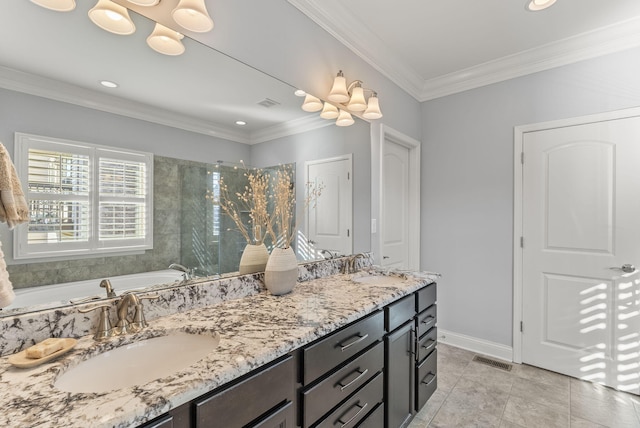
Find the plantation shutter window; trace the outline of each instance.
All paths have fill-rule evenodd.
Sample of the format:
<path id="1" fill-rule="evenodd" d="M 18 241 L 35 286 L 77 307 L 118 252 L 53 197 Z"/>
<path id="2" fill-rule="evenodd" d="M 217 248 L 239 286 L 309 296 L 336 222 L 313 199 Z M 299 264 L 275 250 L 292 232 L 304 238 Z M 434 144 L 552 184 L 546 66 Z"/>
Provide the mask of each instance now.
<path id="1" fill-rule="evenodd" d="M 152 209 L 153 158 L 152 154 L 17 133 L 15 149 L 16 167 L 23 183 L 30 210 L 29 224 L 23 228 L 16 228 L 14 243 L 14 258 L 42 258 L 91 253 L 129 253 L 153 248 Z"/>

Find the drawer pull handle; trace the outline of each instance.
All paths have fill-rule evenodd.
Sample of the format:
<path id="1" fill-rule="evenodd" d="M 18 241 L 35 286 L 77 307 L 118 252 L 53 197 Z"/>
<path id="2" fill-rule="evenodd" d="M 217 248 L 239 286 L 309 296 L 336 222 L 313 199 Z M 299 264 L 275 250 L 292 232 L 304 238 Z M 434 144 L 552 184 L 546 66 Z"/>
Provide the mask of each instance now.
<path id="1" fill-rule="evenodd" d="M 345 427 L 358 418 L 359 415 L 365 410 L 368 405 L 368 403 L 366 403 L 362 406 L 361 406 L 357 403 L 348 410 L 350 410 L 355 407 L 358 407 L 360 410 L 352 417 L 347 421 L 342 423 L 342 419 L 338 419 L 337 423 L 338 422 L 341 423 L 340 428 L 344 428 Z M 346 411 L 345 414 L 347 413 Z"/>
<path id="2" fill-rule="evenodd" d="M 428 350 L 432 348 L 436 343 L 436 341 L 432 339 L 430 339 L 428 343 L 428 345 L 422 345 L 421 347 L 424 349 Z"/>
<path id="3" fill-rule="evenodd" d="M 436 378 L 436 374 L 432 372 L 429 372 L 421 382 L 421 383 L 427 385 L 425 386 L 429 386 Z M 429 378 L 430 375 L 432 377 L 427 381 L 423 380 Z"/>
<path id="4" fill-rule="evenodd" d="M 435 317 L 431 316 L 429 316 L 420 322 L 423 324 L 427 324 L 432 323 L 435 319 Z"/>
<path id="5" fill-rule="evenodd" d="M 359 370 L 355 370 L 355 371 L 349 374 L 350 375 L 354 373 L 358 373 L 358 376 L 351 381 L 345 385 L 342 383 L 344 379 L 344 378 L 340 380 L 337 384 L 340 385 L 340 390 L 342 391 L 349 387 L 365 376 L 368 372 L 368 369 L 363 370 L 365 371 L 360 372 Z"/>
<path id="6" fill-rule="evenodd" d="M 368 333 L 363 336 L 358 335 L 356 339 L 345 345 L 339 343 L 340 348 L 341 346 L 341 351 L 343 352 L 352 346 L 353 346 L 363 341 L 368 338 Z"/>

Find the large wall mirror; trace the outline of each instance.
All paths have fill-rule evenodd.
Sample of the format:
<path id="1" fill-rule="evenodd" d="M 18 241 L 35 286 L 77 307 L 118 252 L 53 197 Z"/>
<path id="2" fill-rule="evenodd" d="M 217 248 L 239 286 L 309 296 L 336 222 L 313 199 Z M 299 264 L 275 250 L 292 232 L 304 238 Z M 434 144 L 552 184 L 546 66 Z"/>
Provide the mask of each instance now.
<path id="1" fill-rule="evenodd" d="M 241 159 L 247 165 L 263 168 L 294 163 L 297 195 L 303 196 L 307 162 L 348 156 L 353 166 L 353 219 L 370 218 L 370 196 L 371 164 L 369 124 L 359 119 L 350 128 L 339 128 L 299 109 L 302 99 L 295 96 L 293 87 L 187 37 L 183 39 L 185 53 L 173 58 L 150 50 L 145 40 L 154 28 L 153 22 L 131 10 L 137 33 L 129 36 L 118 36 L 99 29 L 86 16 L 94 2 L 78 2 L 75 10 L 69 13 L 53 12 L 26 1 L 10 1 L 0 4 L 0 37 L 12 43 L 4 43 L 0 64 L 0 140 L 13 157 L 15 132 L 154 153 L 154 249 L 145 252 L 94 257 L 90 255 L 46 260 L 13 260 L 13 233 L 4 224 L 0 224 L 0 238 L 11 279 L 16 289 L 34 288 L 55 283 L 90 280 L 78 297 L 103 294 L 98 285 L 103 278 L 166 269 L 172 262 L 199 268 L 201 275 L 233 273 L 238 270 L 234 260 L 200 265 L 197 252 L 205 253 L 215 244 L 225 255 L 241 253 L 238 248 L 226 249 L 212 240 L 213 229 L 201 227 L 212 204 L 205 196 L 210 174 L 214 168 L 233 176 Z M 368 222 L 354 221 L 351 232 L 353 252 L 370 251 L 371 245 Z M 0 316 L 27 311 L 17 302 L 11 310 L 0 311 Z M 101 79 L 115 82 L 120 86 L 112 89 L 100 87 Z M 298 210 L 300 231 L 306 233 L 305 215 Z M 225 233 L 224 225 L 218 232 Z"/>

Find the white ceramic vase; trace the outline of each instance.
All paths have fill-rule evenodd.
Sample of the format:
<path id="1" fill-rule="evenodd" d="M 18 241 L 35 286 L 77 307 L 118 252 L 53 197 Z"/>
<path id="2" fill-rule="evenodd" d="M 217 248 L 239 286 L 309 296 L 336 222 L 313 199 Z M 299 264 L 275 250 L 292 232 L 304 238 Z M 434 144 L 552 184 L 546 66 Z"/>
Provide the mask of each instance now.
<path id="1" fill-rule="evenodd" d="M 291 247 L 285 248 L 280 248 L 276 247 L 272 251 L 270 255 L 265 269 L 264 280 L 265 285 L 269 292 L 274 295 L 282 295 L 291 292 L 296 284 L 298 276 L 298 263 L 294 252 Z"/>
<path id="2" fill-rule="evenodd" d="M 264 243 L 259 245 L 251 244 L 247 244 L 242 254 L 239 266 L 239 271 L 240 275 L 248 274 L 265 271 L 266 264 L 269 258 L 269 254 Z"/>

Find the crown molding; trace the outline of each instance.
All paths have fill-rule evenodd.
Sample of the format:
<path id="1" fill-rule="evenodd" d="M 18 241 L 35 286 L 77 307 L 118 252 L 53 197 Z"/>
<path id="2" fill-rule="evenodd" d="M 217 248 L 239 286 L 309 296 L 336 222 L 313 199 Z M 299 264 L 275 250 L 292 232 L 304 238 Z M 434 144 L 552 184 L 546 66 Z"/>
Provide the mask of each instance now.
<path id="1" fill-rule="evenodd" d="M 434 78 L 425 80 L 419 77 L 419 73 L 402 61 L 379 37 L 364 26 L 345 8 L 339 5 L 334 9 L 329 10 L 322 0 L 287 0 L 294 6 L 361 58 L 420 102 L 426 101 L 526 75 L 613 53 L 640 46 L 640 18 L 635 18 L 588 32 L 472 67 Z"/>
<path id="2" fill-rule="evenodd" d="M 188 116 L 106 94 L 44 77 L 0 66 L 0 87 L 11 90 L 106 112 L 159 124 L 245 144 L 250 144 L 250 139 L 246 133 L 234 132 L 220 126 Z"/>
<path id="3" fill-rule="evenodd" d="M 334 125 L 335 121 L 326 120 L 316 115 L 310 115 L 295 119 L 260 130 L 251 134 L 249 144 L 257 144 L 273 140 L 279 138 L 285 137 L 317 129 L 329 126 Z"/>
<path id="4" fill-rule="evenodd" d="M 376 70 L 392 81 L 405 91 L 416 98 L 424 88 L 424 79 L 412 68 L 406 65 L 387 45 L 378 35 L 372 32 L 342 6 L 338 5 L 339 13 L 334 9 L 329 10 L 321 0 L 289 0 L 287 1 L 299 10 Z"/>
<path id="5" fill-rule="evenodd" d="M 578 35 L 479 65 L 425 81 L 423 89 L 418 98 L 422 102 L 503 81 L 571 64 L 640 46 L 640 18 L 634 18 L 623 22 Z"/>

